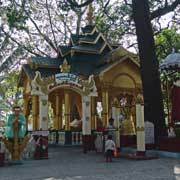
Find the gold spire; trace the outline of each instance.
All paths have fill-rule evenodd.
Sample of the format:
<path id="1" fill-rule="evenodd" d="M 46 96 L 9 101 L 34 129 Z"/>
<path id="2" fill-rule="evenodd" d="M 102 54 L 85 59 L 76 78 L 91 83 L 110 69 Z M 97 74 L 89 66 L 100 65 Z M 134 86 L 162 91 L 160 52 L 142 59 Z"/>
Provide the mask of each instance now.
<path id="1" fill-rule="evenodd" d="M 64 73 L 69 73 L 70 71 L 71 66 L 69 65 L 68 64 L 67 60 L 66 59 L 64 60 L 62 65 L 60 65 L 61 72 Z"/>
<path id="2" fill-rule="evenodd" d="M 92 3 L 90 3 L 88 7 L 88 11 L 87 16 L 88 24 L 91 25 L 93 24 L 93 18 L 94 20 L 93 11 Z"/>

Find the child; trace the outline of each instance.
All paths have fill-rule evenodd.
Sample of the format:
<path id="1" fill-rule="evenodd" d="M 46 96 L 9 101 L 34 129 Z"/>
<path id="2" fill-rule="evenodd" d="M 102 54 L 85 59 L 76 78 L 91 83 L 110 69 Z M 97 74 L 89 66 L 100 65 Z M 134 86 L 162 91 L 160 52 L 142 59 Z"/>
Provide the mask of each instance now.
<path id="1" fill-rule="evenodd" d="M 108 135 L 107 140 L 105 144 L 105 148 L 106 158 L 106 162 L 112 162 L 112 158 L 115 147 L 115 144 L 113 140 L 112 139 L 112 135 Z"/>

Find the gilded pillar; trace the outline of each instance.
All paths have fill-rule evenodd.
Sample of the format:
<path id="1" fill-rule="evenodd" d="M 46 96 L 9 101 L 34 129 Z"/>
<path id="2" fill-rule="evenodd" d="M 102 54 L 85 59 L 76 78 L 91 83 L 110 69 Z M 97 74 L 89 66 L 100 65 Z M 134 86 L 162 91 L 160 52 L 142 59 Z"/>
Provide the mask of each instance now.
<path id="1" fill-rule="evenodd" d="M 107 90 L 103 90 L 102 93 L 102 109 L 103 107 L 102 115 L 103 125 L 105 128 L 108 124 L 108 91 Z"/>
<path id="2" fill-rule="evenodd" d="M 33 95 L 32 98 L 32 109 L 33 123 L 33 130 L 38 130 L 39 126 L 38 117 L 39 110 L 38 103 L 39 97 L 37 95 Z"/>
<path id="3" fill-rule="evenodd" d="M 116 129 L 115 135 L 115 139 L 116 147 L 120 149 L 120 128 L 119 115 L 118 100 L 115 98 L 114 97 L 112 104 L 112 108 L 111 113 L 112 111 L 112 118 L 114 119 L 114 123 L 116 124 L 114 124 Z"/>
<path id="4" fill-rule="evenodd" d="M 25 94 L 23 97 L 23 113 L 27 120 L 27 118 L 29 113 L 28 110 L 28 98 Z"/>
<path id="5" fill-rule="evenodd" d="M 28 131 L 28 117 L 29 113 L 28 104 L 28 97 L 25 95 L 23 95 L 23 113 L 26 119 L 26 128 Z"/>
<path id="6" fill-rule="evenodd" d="M 97 126 L 96 123 L 96 98 L 95 97 L 91 97 L 91 130 L 95 130 Z"/>
<path id="7" fill-rule="evenodd" d="M 65 105 L 65 131 L 70 131 L 70 102 L 69 91 L 65 91 L 64 93 Z"/>
<path id="8" fill-rule="evenodd" d="M 60 104 L 59 99 L 59 94 L 56 94 L 55 97 L 55 111 L 54 115 L 53 128 L 56 130 L 58 130 L 59 126 L 58 128 L 59 118 L 59 112 L 60 114 L 59 108 Z"/>
<path id="9" fill-rule="evenodd" d="M 60 130 L 63 129 L 62 118 L 62 98 L 59 103 L 59 118 L 58 127 Z"/>

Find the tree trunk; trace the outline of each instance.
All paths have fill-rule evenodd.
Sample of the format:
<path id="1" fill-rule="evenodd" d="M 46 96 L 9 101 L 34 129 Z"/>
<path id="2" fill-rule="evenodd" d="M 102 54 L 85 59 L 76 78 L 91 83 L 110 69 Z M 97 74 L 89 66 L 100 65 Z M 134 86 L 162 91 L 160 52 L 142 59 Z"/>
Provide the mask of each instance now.
<path id="1" fill-rule="evenodd" d="M 133 5 L 133 17 L 135 22 L 137 38 L 138 42 L 141 69 L 141 73 L 143 89 L 145 108 L 145 121 L 150 121 L 154 123 L 155 129 L 155 143 L 158 143 L 159 137 L 164 136 L 166 133 L 163 105 L 161 88 L 160 75 L 158 69 L 159 64 L 155 53 L 155 48 L 152 28 L 150 20 L 150 16 L 149 9 L 148 0 L 134 0 L 132 1 Z"/>
<path id="2" fill-rule="evenodd" d="M 80 12 L 75 13 L 77 14 L 77 22 L 76 31 L 76 35 L 79 35 L 80 33 L 81 21 L 82 17 L 82 13 Z"/>

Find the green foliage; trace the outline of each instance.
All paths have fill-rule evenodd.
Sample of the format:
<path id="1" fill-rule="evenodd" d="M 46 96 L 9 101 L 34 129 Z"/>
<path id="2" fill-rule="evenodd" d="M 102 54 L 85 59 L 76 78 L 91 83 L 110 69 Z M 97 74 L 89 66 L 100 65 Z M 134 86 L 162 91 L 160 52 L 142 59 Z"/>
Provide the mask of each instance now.
<path id="1" fill-rule="evenodd" d="M 10 111 L 12 107 L 11 106 L 15 103 L 21 103 L 17 101 L 17 99 L 20 95 L 21 97 L 21 93 L 18 88 L 17 85 L 18 80 L 19 76 L 19 72 L 12 72 L 8 74 L 7 77 L 6 76 L 2 82 L 1 80 L 0 87 L 0 94 L 1 104 L 4 104 L 5 109 L 9 111 Z"/>
<path id="2" fill-rule="evenodd" d="M 16 27 L 16 28 L 20 30 L 21 29 L 22 29 L 25 24 L 27 19 L 29 18 L 27 17 L 22 9 L 18 10 L 16 7 L 8 7 L 7 10 L 7 15 L 6 13 L 7 18 L 7 22 L 8 22 L 10 28 Z"/>
<path id="3" fill-rule="evenodd" d="M 114 1 L 114 3 L 109 3 L 108 5 L 108 0 L 99 0 L 96 5 L 96 9 L 97 11 L 95 15 L 96 19 L 96 25 L 105 36 L 109 40 L 113 43 L 118 43 L 122 40 L 124 35 L 130 33 L 128 32 L 134 33 L 133 27 L 132 24 L 132 20 L 131 16 L 132 12 L 131 6 L 129 6 L 118 1 Z"/>
<path id="4" fill-rule="evenodd" d="M 3 67 L 0 70 L 4 69 L 8 69 L 23 56 L 31 56 L 46 56 L 57 57 L 59 51 L 57 46 L 60 44 L 68 44 L 69 40 L 70 34 L 79 32 L 79 27 L 85 26 L 87 7 L 81 7 L 73 6 L 66 0 L 51 1 L 41 0 L 30 0 L 28 1 L 24 0 L 18 1 L 20 0 L 2 0 L 0 14 L 0 20 L 2 24 L 2 30 L 6 30 L 6 34 L 2 31 L 0 39 L 0 62 Z M 94 18 L 99 29 L 111 43 L 121 44 L 125 47 L 129 47 L 135 44 L 135 48 L 137 48 L 135 40 L 135 30 L 132 18 L 132 8 L 131 6 L 132 0 L 121 1 L 121 0 L 97 0 L 92 3 L 95 11 Z M 164 6 L 165 0 L 160 1 L 158 0 L 149 0 L 151 11 Z M 22 46 L 25 53 L 24 54 L 13 59 L 9 58 L 18 46 Z M 177 26 L 178 18 L 180 16 L 174 15 L 173 17 L 175 26 Z M 85 0 L 72 0 L 77 4 L 81 4 L 87 1 Z M 6 45 L 3 44 L 3 39 L 7 37 Z M 28 59 L 25 57 L 21 58 L 24 59 Z"/>
<path id="5" fill-rule="evenodd" d="M 160 60 L 160 63 L 170 54 L 174 52 L 180 52 L 180 33 L 178 33 L 178 31 L 176 27 L 172 27 L 171 29 L 166 29 L 164 30 L 155 37 L 156 48 L 156 52 L 159 60 Z M 163 73 L 162 73 L 160 77 L 161 78 L 162 88 L 163 91 L 162 92 L 164 104 L 164 109 L 166 114 L 168 114 L 168 107 L 171 111 L 172 108 L 171 93 L 170 87 L 172 87 L 174 80 L 179 76 L 180 78 L 180 73 L 174 73 L 170 75 L 172 76 L 168 76 Z M 180 129 L 178 130 L 177 131 L 177 135 L 179 131 Z M 167 100 L 168 98 L 168 102 Z"/>
<path id="6" fill-rule="evenodd" d="M 159 60 L 161 61 L 165 59 L 170 53 L 175 52 L 180 52 L 180 33 L 178 33 L 178 31 L 176 27 L 172 27 L 171 29 L 166 29 L 164 30 L 155 37 L 156 48 L 156 52 Z"/>

